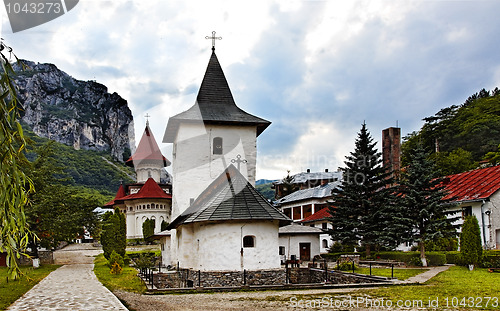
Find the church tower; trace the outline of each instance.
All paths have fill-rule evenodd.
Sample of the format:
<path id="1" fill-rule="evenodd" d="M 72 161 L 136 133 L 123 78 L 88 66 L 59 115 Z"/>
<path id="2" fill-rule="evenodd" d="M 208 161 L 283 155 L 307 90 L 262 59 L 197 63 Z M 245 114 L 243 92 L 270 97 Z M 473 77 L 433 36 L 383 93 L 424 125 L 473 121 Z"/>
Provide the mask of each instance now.
<path id="1" fill-rule="evenodd" d="M 245 112 L 236 105 L 227 81 L 213 47 L 210 59 L 194 105 L 186 111 L 169 118 L 163 141 L 165 143 L 173 143 L 173 196 L 172 219 L 184 212 L 199 195 L 223 172 L 232 164 L 236 167 L 243 176 L 254 186 L 256 170 L 256 138 L 269 126 L 271 122 Z"/>
<path id="2" fill-rule="evenodd" d="M 145 183 L 149 178 L 153 178 L 158 183 L 160 183 L 162 168 L 170 165 L 170 162 L 162 154 L 153 135 L 149 126 L 149 121 L 147 121 L 145 130 L 137 148 L 135 153 L 126 161 L 126 165 L 133 167 L 135 169 L 137 177 L 137 183 Z"/>

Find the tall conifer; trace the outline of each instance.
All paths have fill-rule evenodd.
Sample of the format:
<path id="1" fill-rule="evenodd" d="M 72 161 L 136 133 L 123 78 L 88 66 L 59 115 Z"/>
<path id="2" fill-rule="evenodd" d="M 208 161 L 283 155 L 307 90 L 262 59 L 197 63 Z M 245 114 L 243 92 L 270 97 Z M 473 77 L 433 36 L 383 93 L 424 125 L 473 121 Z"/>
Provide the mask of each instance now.
<path id="1" fill-rule="evenodd" d="M 331 221 L 333 228 L 330 232 L 332 239 L 346 245 L 357 245 L 360 240 L 366 248 L 366 255 L 369 256 L 373 246 L 379 245 L 381 241 L 386 241 L 391 239 L 385 236 L 387 232 L 384 227 L 384 219 L 390 219 L 390 207 L 388 191 L 386 187 L 391 181 L 389 177 L 390 173 L 382 165 L 381 153 L 375 149 L 376 144 L 367 129 L 364 122 L 355 142 L 355 151 L 346 156 L 345 167 L 341 169 L 343 173 L 343 179 L 339 188 L 333 191 L 334 196 L 330 206 Z"/>
<path id="2" fill-rule="evenodd" d="M 453 207 L 450 200 L 442 199 L 446 196 L 445 187 L 442 179 L 436 177 L 436 172 L 434 163 L 429 160 L 422 146 L 418 145 L 410 154 L 410 163 L 402 175 L 400 191 L 401 195 L 401 202 L 404 212 L 400 221 L 406 227 L 405 240 L 409 242 L 415 242 L 419 244 L 420 254 L 423 266 L 427 266 L 427 262 L 425 256 L 425 242 L 430 241 L 434 241 L 440 238 L 454 237 L 456 234 L 456 226 L 451 225 L 456 218 L 446 217 L 456 212 L 451 211 Z"/>

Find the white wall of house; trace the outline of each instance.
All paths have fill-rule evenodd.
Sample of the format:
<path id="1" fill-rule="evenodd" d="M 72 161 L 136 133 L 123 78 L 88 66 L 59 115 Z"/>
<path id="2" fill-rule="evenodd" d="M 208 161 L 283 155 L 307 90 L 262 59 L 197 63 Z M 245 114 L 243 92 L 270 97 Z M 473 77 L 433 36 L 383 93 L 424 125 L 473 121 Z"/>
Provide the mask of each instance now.
<path id="1" fill-rule="evenodd" d="M 227 221 L 214 223 L 194 223 L 183 225 L 177 228 L 177 241 L 172 242 L 177 245 L 177 257 L 181 268 L 187 268 L 204 271 L 232 271 L 274 269 L 280 268 L 278 237 L 278 221 L 231 222 Z M 243 247 L 243 239 L 246 235 L 255 237 L 255 247 Z"/>
<path id="2" fill-rule="evenodd" d="M 172 167 L 174 200 L 173 205 L 173 219 L 189 207 L 190 201 L 196 199 L 209 185 L 215 179 L 231 164 L 238 166 L 230 161 L 241 155 L 242 160 L 248 161 L 240 164 L 240 171 L 252 185 L 255 185 L 256 159 L 256 126 L 205 125 L 201 122 L 195 123 L 184 123 L 180 124 L 173 146 L 173 163 Z M 223 155 L 213 153 L 213 140 L 213 139 L 220 136 L 223 140 Z"/>
<path id="3" fill-rule="evenodd" d="M 310 243 L 310 261 L 315 256 L 320 254 L 320 240 L 317 234 L 299 234 L 288 233 L 284 234 L 279 234 L 279 246 L 285 248 L 285 259 L 287 260 L 291 259 L 291 255 L 295 255 L 297 259 L 300 259 L 300 243 Z"/>

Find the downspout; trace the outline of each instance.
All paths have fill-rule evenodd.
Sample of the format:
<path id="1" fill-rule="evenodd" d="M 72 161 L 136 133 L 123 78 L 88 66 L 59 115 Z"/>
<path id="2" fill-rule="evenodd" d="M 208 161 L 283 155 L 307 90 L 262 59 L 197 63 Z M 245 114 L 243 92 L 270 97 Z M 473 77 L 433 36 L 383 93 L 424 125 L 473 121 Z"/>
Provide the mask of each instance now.
<path id="1" fill-rule="evenodd" d="M 488 249 L 488 245 L 486 239 L 485 223 L 484 216 L 484 210 L 485 200 L 482 200 L 481 209 L 481 213 L 482 229 L 484 245 L 484 249 Z"/>

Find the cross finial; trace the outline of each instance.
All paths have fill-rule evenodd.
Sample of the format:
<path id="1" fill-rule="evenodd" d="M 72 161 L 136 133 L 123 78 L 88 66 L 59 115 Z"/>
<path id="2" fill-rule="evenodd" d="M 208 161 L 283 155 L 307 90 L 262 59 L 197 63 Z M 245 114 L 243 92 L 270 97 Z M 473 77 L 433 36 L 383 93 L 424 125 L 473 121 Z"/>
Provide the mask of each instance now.
<path id="1" fill-rule="evenodd" d="M 240 165 L 241 163 L 245 163 L 249 162 L 245 159 L 242 160 L 240 154 L 239 154 L 235 157 L 238 159 L 231 159 L 231 163 L 235 163 L 237 164 L 237 168 L 239 172 L 240 170 Z"/>
<path id="2" fill-rule="evenodd" d="M 149 126 L 149 120 L 150 116 L 147 112 L 145 116 L 146 120 L 146 125 Z"/>
<path id="3" fill-rule="evenodd" d="M 216 32 L 214 31 L 212 31 L 212 36 L 210 37 L 211 36 L 206 36 L 205 39 L 212 39 L 212 51 L 215 51 L 215 40 L 222 40 L 222 37 L 217 37 L 215 36 Z"/>

